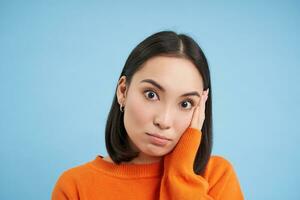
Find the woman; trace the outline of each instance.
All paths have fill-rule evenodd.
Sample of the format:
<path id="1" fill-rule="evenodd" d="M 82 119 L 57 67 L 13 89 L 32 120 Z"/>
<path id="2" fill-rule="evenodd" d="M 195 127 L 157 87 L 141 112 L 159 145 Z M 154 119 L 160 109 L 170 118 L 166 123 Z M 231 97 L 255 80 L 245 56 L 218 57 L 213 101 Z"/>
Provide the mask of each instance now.
<path id="1" fill-rule="evenodd" d="M 216 199 L 229 200 L 237 200 L 244 199 L 237 176 L 231 163 L 221 156 L 212 156 L 212 106 L 210 74 L 208 64 L 205 56 L 201 49 L 191 37 L 170 31 L 163 31 L 152 35 L 143 41 L 132 51 L 127 60 L 118 81 L 116 92 L 108 118 L 105 131 L 106 147 L 109 155 L 105 157 L 99 155 L 92 161 L 65 171 L 58 180 L 52 194 L 52 200 L 73 199 L 120 199 L 167 200 L 171 199 L 182 200 L 211 200 Z"/>

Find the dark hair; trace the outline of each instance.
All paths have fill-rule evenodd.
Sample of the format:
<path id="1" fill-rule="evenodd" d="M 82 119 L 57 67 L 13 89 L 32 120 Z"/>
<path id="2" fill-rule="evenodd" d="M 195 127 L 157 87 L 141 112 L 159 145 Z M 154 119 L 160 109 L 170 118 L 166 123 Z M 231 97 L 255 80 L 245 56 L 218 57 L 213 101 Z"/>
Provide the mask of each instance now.
<path id="1" fill-rule="evenodd" d="M 203 175 L 207 164 L 211 155 L 212 147 L 212 101 L 211 97 L 212 91 L 210 77 L 210 73 L 206 57 L 201 49 L 195 41 L 190 37 L 184 34 L 178 34 L 172 31 L 161 31 L 150 36 L 136 46 L 130 54 L 120 75 L 119 80 L 122 76 L 126 76 L 126 87 L 130 85 L 133 76 L 142 66 L 147 60 L 155 56 L 162 55 L 185 58 L 193 62 L 201 75 L 203 80 L 204 89 L 205 91 L 208 87 L 210 90 L 205 109 L 205 118 L 202 129 L 202 138 L 200 146 L 197 152 L 194 164 L 194 172 L 199 175 Z M 123 112 L 120 112 L 116 92 L 111 107 L 106 123 L 105 136 L 106 147 L 109 155 L 116 165 L 122 162 L 129 161 L 138 156 L 138 153 L 131 148 L 127 133 L 124 126 L 123 116 Z M 118 85 L 116 89 L 117 92 Z"/>

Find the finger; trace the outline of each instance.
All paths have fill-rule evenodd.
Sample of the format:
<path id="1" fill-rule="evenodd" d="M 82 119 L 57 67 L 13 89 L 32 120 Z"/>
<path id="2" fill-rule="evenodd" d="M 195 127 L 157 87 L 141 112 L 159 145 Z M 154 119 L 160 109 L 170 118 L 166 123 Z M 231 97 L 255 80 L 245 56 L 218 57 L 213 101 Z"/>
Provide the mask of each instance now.
<path id="1" fill-rule="evenodd" d="M 208 91 L 206 90 L 203 94 L 201 99 L 199 113 L 199 122 L 200 124 L 202 119 L 203 121 L 205 117 L 205 111 L 206 103 L 208 96 Z"/>
<path id="2" fill-rule="evenodd" d="M 195 128 L 200 130 L 199 123 L 200 106 L 201 105 L 202 97 L 202 96 L 201 94 L 200 99 L 195 108 L 194 107 L 194 111 L 193 113 L 191 122 L 190 127 Z"/>
<path id="3" fill-rule="evenodd" d="M 190 127 L 199 129 L 200 130 L 201 130 L 203 123 L 203 122 L 205 118 L 205 104 L 208 97 L 209 88 L 207 90 L 203 92 L 197 105 L 194 110 L 191 122 Z"/>
<path id="4" fill-rule="evenodd" d="M 194 109 L 193 116 L 192 114 L 192 119 L 190 125 L 190 127 L 194 128 L 199 129 L 198 125 L 200 108 L 198 104 Z"/>

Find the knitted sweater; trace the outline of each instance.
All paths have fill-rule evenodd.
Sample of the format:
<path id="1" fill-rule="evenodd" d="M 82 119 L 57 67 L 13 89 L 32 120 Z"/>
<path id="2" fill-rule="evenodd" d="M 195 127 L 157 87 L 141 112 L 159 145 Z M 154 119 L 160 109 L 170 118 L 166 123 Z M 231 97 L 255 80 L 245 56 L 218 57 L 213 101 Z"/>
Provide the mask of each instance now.
<path id="1" fill-rule="evenodd" d="M 65 171 L 58 179 L 52 193 L 52 200 L 97 200 L 101 199 L 106 200 L 117 200 L 121 199 L 132 200 L 229 200 L 240 200 L 244 199 L 237 176 L 231 163 L 221 156 L 210 156 L 204 176 L 196 175 L 193 170 L 193 164 L 197 150 L 201 141 L 201 132 L 197 129 L 189 127 L 183 134 L 175 148 L 159 162 L 147 164 L 121 164 L 119 165 L 103 160 L 103 156 L 99 155 L 93 160 L 84 164 Z"/>

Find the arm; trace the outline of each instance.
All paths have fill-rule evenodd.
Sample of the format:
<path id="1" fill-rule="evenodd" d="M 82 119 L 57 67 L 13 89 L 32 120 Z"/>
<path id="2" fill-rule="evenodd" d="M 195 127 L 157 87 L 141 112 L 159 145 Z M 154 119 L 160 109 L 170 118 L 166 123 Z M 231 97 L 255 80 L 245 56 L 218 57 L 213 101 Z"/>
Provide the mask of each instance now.
<path id="1" fill-rule="evenodd" d="M 172 152 L 168 154 L 164 157 L 164 172 L 161 183 L 160 192 L 160 200 L 213 200 L 213 197 L 208 194 L 209 185 L 207 181 L 202 177 L 194 173 L 193 169 L 193 165 L 196 153 L 201 141 L 201 133 L 197 129 L 193 128 L 188 128 L 183 134 L 180 139 L 180 140 Z"/>
<path id="2" fill-rule="evenodd" d="M 164 158 L 164 172 L 161 183 L 160 192 L 160 200 L 215 200 L 219 199 L 224 200 L 243 200 L 244 198 L 240 187 L 239 182 L 233 167 L 228 161 L 221 157 L 216 157 L 208 162 L 205 174 L 204 173 L 205 178 L 194 173 L 193 169 L 193 165 L 197 150 L 201 142 L 201 132 L 197 129 L 189 127 L 184 133 L 177 145 L 171 153 L 167 154 Z"/>

